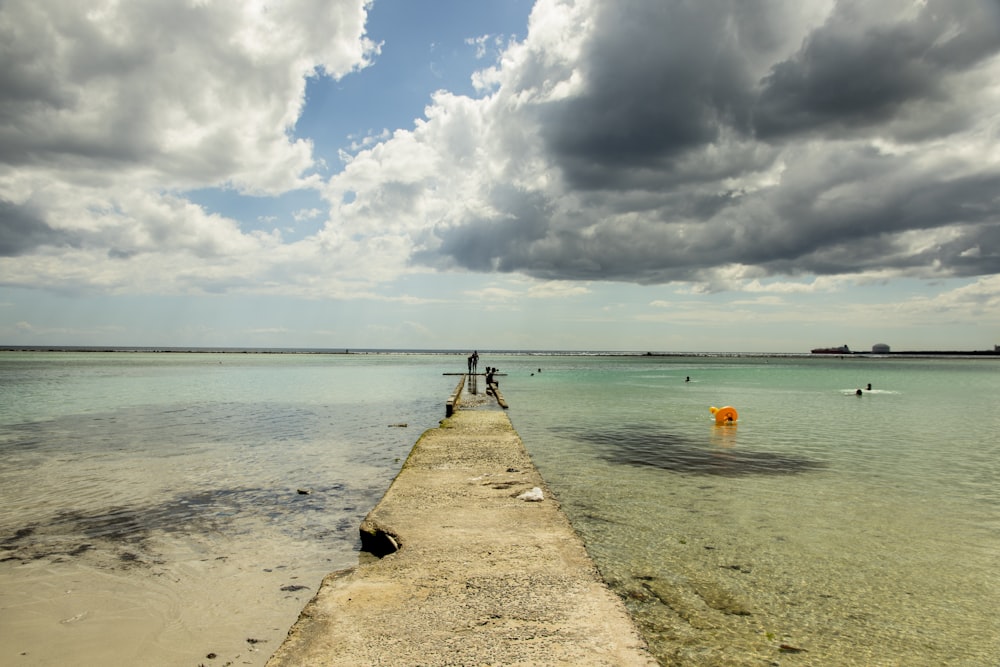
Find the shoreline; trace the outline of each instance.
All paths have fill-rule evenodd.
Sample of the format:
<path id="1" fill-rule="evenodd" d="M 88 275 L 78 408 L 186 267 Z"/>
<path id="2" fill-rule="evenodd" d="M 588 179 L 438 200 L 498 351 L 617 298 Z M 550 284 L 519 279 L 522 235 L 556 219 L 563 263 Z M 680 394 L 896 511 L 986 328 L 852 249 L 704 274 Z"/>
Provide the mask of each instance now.
<path id="1" fill-rule="evenodd" d="M 267 664 L 271 667 L 288 667 L 378 664 L 636 665 L 655 667 L 655 662 L 622 600 L 603 581 L 580 538 L 534 466 L 507 415 L 490 404 L 462 408 L 420 437 L 396 478 L 360 527 L 366 547 L 356 567 L 329 574 Z"/>

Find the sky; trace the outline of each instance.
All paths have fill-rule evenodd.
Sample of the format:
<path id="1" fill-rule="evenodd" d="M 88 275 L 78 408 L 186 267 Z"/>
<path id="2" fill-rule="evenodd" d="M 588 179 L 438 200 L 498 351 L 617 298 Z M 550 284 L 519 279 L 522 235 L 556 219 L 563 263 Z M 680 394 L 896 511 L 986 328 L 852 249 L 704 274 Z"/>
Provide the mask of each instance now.
<path id="1" fill-rule="evenodd" d="M 4 0 L 0 5 L 0 338 L 0 345 L 74 345 L 748 352 L 805 352 L 816 346 L 889 344 L 894 350 L 982 350 L 1000 343 L 1000 1 L 991 0 L 611 0 Z"/>

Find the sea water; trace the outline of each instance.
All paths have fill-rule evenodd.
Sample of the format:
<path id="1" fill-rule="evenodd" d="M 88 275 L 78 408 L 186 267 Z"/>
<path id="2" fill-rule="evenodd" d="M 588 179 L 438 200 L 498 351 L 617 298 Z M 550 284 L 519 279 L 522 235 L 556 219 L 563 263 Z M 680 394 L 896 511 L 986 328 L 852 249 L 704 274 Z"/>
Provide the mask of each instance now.
<path id="1" fill-rule="evenodd" d="M 622 597 L 663 665 L 995 665 L 1000 654 L 1000 624 L 993 609 L 1000 596 L 1000 450 L 997 443 L 1000 366 L 996 359 L 741 356 L 539 355 L 483 353 L 479 364 L 498 366 L 511 421 L 608 582 Z M 0 353 L 0 664 L 263 665 L 326 573 L 357 563 L 359 520 L 377 503 L 420 433 L 443 417 L 443 403 L 465 368 L 465 354 Z M 717 427 L 707 408 L 728 405 L 739 411 L 737 423 Z"/>
<path id="2" fill-rule="evenodd" d="M 443 417 L 445 399 L 457 380 L 441 373 L 460 364 L 446 357 L 366 355 L 1 352 L 0 357 L 0 665 L 263 665 L 327 573 L 357 564 L 360 521 L 382 496 L 419 434 Z"/>
<path id="3" fill-rule="evenodd" d="M 993 359 L 887 359 L 853 357 L 557 357 L 520 361 L 502 389 L 512 404 L 512 420 L 605 577 L 624 598 L 662 665 L 1000 665 L 1000 622 L 994 608 L 1000 596 L 1000 488 L 1000 361 Z M 728 405 L 738 409 L 738 423 L 716 426 L 708 407 Z"/>

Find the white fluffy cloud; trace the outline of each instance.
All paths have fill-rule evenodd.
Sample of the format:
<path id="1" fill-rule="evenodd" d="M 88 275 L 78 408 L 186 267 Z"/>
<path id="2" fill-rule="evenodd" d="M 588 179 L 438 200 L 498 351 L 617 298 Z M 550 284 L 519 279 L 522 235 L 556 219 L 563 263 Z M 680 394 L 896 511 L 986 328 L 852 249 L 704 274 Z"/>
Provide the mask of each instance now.
<path id="1" fill-rule="evenodd" d="M 365 65 L 374 48 L 364 37 L 365 4 L 359 0 L 237 3 L 205 2 L 86 0 L 70 3 L 57 0 L 6 1 L 0 11 L 0 49 L 4 63 L 0 153 L 5 165 L 5 192 L 18 195 L 17 183 L 27 183 L 20 195 L 35 187 L 30 178 L 42 170 L 89 186 L 113 186 L 123 175 L 137 185 L 167 189 L 227 184 L 250 191 L 279 192 L 298 185 L 312 163 L 308 142 L 289 140 L 289 131 L 301 112 L 306 77 L 318 71 L 338 77 Z"/>
<path id="2" fill-rule="evenodd" d="M 178 275 L 224 274 L 219 267 L 241 267 L 222 283 L 254 282 L 241 264 L 261 266 L 276 242 L 270 236 L 244 233 L 234 221 L 206 213 L 180 196 L 185 189 L 226 187 L 252 194 L 275 194 L 316 183 L 311 143 L 290 136 L 302 108 L 307 77 L 317 74 L 339 77 L 365 66 L 377 48 L 364 36 L 365 0 L 300 0 L 241 2 L 83 0 L 71 3 L 54 0 L 11 0 L 0 7 L 0 153 L 0 256 L 6 256 L 4 271 L 7 282 L 37 286 L 58 285 L 135 288 L 159 270 L 164 292 Z M 126 261 L 141 256 L 141 264 Z"/>

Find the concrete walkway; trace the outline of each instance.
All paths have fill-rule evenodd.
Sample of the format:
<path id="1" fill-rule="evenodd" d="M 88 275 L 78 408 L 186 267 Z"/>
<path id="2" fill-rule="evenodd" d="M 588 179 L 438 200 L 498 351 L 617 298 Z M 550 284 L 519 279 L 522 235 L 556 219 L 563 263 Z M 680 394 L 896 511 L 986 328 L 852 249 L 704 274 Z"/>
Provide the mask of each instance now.
<path id="1" fill-rule="evenodd" d="M 604 585 L 578 537 L 531 462 L 507 415 L 500 410 L 462 409 L 420 438 L 393 484 L 362 526 L 368 546 L 376 550 L 400 548 L 381 559 L 363 553 L 358 568 L 329 574 L 267 667 L 351 666 L 386 665 L 400 666 L 491 665 L 656 666 L 620 599 Z M 537 488 L 544 499 L 529 500 Z"/>

